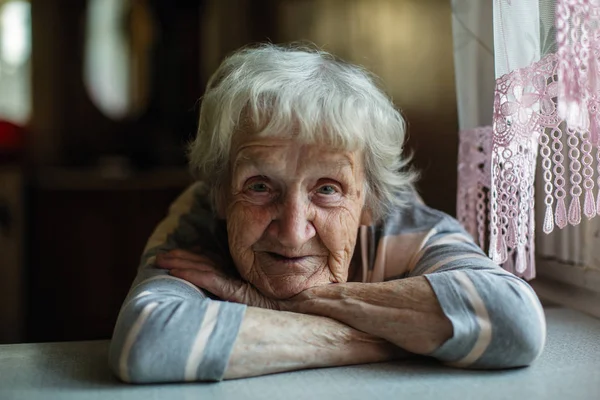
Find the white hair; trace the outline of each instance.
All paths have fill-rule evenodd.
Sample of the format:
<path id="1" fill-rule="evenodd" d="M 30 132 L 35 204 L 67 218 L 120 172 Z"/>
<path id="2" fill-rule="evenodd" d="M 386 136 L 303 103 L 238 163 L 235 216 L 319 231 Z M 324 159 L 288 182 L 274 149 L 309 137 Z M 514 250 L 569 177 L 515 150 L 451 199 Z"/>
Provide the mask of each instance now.
<path id="1" fill-rule="evenodd" d="M 213 203 L 228 174 L 230 146 L 235 132 L 268 136 L 294 133 L 295 138 L 308 143 L 323 143 L 343 150 L 359 150 L 363 152 L 366 181 L 366 205 L 375 219 L 381 218 L 392 210 L 402 206 L 416 176 L 415 172 L 406 168 L 408 161 L 402 157 L 406 128 L 404 120 L 390 99 L 376 83 L 376 78 L 364 69 L 340 60 L 328 53 L 314 48 L 265 44 L 258 47 L 241 49 L 225 59 L 210 79 L 202 101 L 197 136 L 189 147 L 190 166 L 195 176 L 211 185 Z"/>

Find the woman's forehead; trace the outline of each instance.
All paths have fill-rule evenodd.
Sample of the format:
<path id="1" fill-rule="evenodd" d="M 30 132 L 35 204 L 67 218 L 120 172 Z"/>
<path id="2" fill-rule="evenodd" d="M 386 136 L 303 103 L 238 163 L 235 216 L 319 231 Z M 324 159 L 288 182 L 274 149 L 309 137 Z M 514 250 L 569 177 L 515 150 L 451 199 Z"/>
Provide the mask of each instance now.
<path id="1" fill-rule="evenodd" d="M 353 171 L 360 166 L 360 159 L 355 151 L 351 151 L 333 148 L 324 144 L 310 144 L 298 142 L 292 138 L 258 138 L 254 137 L 239 143 L 233 153 L 233 164 L 234 170 L 253 166 L 276 166 L 292 164 L 301 164 L 316 169 L 326 168 L 338 170 L 348 169 Z"/>
<path id="2" fill-rule="evenodd" d="M 235 148 L 246 142 L 253 142 L 257 139 L 270 139 L 274 142 L 285 142 L 293 141 L 298 144 L 314 144 L 335 152 L 362 150 L 364 145 L 362 134 L 357 133 L 355 129 L 339 126 L 323 118 L 310 119 L 310 123 L 305 119 L 299 119 L 297 115 L 281 116 L 273 109 L 269 109 L 256 118 L 252 118 L 247 112 L 243 115 L 232 136 L 231 148 Z"/>

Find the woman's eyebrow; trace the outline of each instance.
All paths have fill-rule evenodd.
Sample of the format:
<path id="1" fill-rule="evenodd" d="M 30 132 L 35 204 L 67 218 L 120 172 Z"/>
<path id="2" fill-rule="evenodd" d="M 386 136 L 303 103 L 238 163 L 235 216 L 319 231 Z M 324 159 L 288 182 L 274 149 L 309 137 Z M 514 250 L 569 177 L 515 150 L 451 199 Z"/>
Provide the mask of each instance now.
<path id="1" fill-rule="evenodd" d="M 233 167 L 245 166 L 247 165 L 256 166 L 258 161 L 264 158 L 265 153 L 261 150 L 254 148 L 256 146 L 246 146 L 241 148 L 240 148 L 234 158 Z"/>
<path id="2" fill-rule="evenodd" d="M 258 168 L 265 163 L 264 154 L 260 153 L 257 154 L 255 151 L 246 151 L 242 150 L 236 154 L 232 165 L 233 171 L 244 170 L 250 168 Z"/>
<path id="3" fill-rule="evenodd" d="M 354 163 L 352 159 L 348 156 L 344 155 L 342 158 L 335 161 L 335 164 L 341 168 L 346 167 L 354 168 Z"/>
<path id="4" fill-rule="evenodd" d="M 246 167 L 250 165 L 255 165 L 255 163 L 253 159 L 240 153 L 236 156 L 233 166 L 236 169 L 242 167 Z"/>
<path id="5" fill-rule="evenodd" d="M 352 159 L 345 155 L 342 157 L 337 158 L 334 160 L 322 160 L 318 162 L 317 166 L 324 168 L 335 168 L 336 171 L 342 171 L 348 167 L 353 172 L 355 164 Z"/>

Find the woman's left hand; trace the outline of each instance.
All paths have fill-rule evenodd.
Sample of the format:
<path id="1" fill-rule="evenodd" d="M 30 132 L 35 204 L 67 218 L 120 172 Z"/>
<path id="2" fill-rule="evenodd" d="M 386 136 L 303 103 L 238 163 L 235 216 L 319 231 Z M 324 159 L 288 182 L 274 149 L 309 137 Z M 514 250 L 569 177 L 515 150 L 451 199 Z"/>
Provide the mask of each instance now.
<path id="1" fill-rule="evenodd" d="M 240 303 L 256 307 L 278 310 L 287 310 L 286 301 L 269 298 L 263 295 L 249 283 L 226 275 L 223 271 L 219 269 L 216 261 L 218 257 L 210 255 L 210 257 L 181 249 L 177 249 L 166 253 L 160 253 L 156 259 L 156 266 L 170 271 L 170 275 L 187 281 L 199 287 L 208 291 L 223 300 Z"/>

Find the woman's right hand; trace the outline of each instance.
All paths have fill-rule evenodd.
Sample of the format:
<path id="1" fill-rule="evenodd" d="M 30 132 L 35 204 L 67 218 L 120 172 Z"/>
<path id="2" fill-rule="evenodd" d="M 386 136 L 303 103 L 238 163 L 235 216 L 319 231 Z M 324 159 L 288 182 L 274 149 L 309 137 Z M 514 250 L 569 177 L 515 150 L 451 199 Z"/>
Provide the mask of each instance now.
<path id="1" fill-rule="evenodd" d="M 156 266 L 169 270 L 170 275 L 187 281 L 202 289 L 206 290 L 223 300 L 240 303 L 255 307 L 277 310 L 287 310 L 287 301 L 272 299 L 265 296 L 249 283 L 237 278 L 230 277 L 217 267 L 221 261 L 217 255 L 211 256 L 199 254 L 181 249 L 176 249 L 169 252 L 157 254 Z"/>

